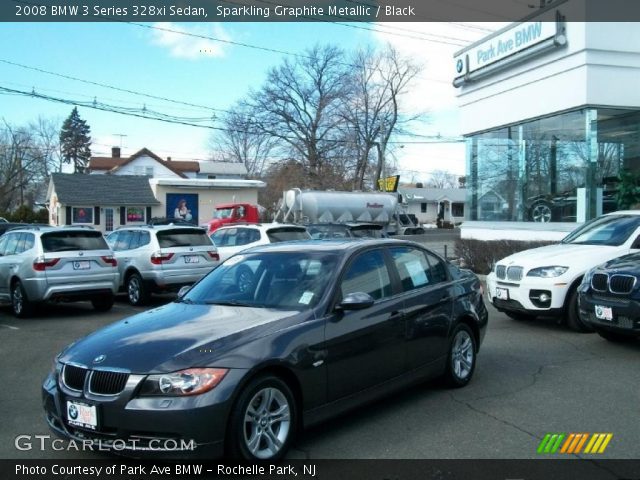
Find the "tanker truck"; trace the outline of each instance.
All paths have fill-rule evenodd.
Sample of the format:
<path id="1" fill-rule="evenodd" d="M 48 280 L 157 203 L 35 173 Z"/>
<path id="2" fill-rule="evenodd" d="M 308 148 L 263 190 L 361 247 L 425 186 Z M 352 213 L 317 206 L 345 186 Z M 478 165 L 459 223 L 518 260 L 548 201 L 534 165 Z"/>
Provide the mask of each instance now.
<path id="1" fill-rule="evenodd" d="M 280 205 L 275 217 L 276 222 L 303 224 L 330 223 L 355 223 L 359 222 L 374 223 L 383 226 L 388 235 L 408 235 L 424 233 L 424 229 L 413 221 L 406 213 L 406 205 L 403 204 L 401 195 L 394 193 L 372 192 L 317 191 L 294 188 L 284 192 Z"/>

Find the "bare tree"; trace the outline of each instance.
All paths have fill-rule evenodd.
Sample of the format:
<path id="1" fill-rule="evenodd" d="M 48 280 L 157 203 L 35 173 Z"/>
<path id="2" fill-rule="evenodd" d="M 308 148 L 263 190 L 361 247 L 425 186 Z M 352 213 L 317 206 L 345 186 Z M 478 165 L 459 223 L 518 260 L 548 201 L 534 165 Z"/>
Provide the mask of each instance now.
<path id="1" fill-rule="evenodd" d="M 320 47 L 316 46 L 293 60 L 285 60 L 283 64 L 270 70 L 265 83 L 261 89 L 251 94 L 250 103 L 256 114 L 253 128 L 280 140 L 281 150 L 299 158 L 306 171 L 318 188 L 325 185 L 324 174 L 332 157 L 338 150 L 341 118 L 339 112 L 348 91 L 347 74 L 343 60 L 344 56 L 341 50 L 333 46 Z"/>
<path id="2" fill-rule="evenodd" d="M 445 189 L 452 188 L 457 188 L 459 185 L 459 175 L 453 173 L 448 171 L 442 170 L 435 170 L 430 174 L 430 178 L 427 182 L 427 186 L 431 188 Z"/>

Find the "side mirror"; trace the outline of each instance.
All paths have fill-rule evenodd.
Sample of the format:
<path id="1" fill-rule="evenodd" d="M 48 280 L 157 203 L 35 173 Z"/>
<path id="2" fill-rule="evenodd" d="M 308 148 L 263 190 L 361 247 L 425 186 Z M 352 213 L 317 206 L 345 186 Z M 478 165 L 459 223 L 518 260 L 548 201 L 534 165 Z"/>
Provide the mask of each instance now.
<path id="1" fill-rule="evenodd" d="M 375 300 L 368 294 L 363 292 L 354 292 L 346 295 L 338 306 L 340 310 L 360 310 L 365 309 L 370 307 L 374 304 Z"/>
<path id="2" fill-rule="evenodd" d="M 182 286 L 178 292 L 177 297 L 179 299 L 186 295 L 191 288 L 191 286 Z"/>

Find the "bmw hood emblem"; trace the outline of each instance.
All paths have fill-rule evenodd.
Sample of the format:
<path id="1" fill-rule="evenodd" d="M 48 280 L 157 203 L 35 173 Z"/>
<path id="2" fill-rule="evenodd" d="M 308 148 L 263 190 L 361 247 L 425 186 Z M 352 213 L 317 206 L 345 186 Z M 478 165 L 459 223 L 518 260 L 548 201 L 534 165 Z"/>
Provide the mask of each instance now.
<path id="1" fill-rule="evenodd" d="M 100 355 L 99 355 L 93 359 L 93 363 L 101 363 L 106 359 L 106 355 L 102 354 Z"/>

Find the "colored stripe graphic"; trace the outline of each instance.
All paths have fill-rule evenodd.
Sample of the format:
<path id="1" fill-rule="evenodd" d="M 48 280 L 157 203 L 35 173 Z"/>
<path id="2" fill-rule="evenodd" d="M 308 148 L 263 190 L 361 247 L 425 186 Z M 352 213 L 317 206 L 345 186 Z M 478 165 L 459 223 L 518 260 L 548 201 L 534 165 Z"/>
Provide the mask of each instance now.
<path id="1" fill-rule="evenodd" d="M 586 433 L 571 433 L 567 434 L 557 433 L 547 433 L 539 444 L 537 451 L 538 454 L 552 454 L 556 453 L 565 454 L 578 454 L 582 452 L 584 447 L 584 453 L 591 454 L 600 454 L 604 452 L 613 437 L 613 433 L 596 433 L 592 434 Z"/>

